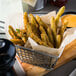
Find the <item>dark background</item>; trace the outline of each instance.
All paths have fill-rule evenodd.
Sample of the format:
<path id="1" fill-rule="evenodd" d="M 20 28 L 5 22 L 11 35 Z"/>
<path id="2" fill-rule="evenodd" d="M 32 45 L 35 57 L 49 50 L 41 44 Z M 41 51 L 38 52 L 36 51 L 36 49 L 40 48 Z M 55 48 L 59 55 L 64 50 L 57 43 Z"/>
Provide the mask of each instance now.
<path id="1" fill-rule="evenodd" d="M 47 4 L 45 8 L 39 11 L 33 12 L 36 13 L 47 13 L 51 11 L 58 10 L 60 8 L 56 6 L 54 6 L 49 3 L 50 4 Z M 76 11 L 76 0 L 68 0 L 67 4 L 66 5 L 66 11 Z"/>

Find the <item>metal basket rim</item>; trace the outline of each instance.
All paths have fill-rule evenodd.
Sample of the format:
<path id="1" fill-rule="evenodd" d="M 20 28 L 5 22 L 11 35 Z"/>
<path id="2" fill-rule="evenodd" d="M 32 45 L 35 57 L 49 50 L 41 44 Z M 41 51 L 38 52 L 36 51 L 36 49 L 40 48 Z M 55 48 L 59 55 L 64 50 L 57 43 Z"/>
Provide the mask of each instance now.
<path id="1" fill-rule="evenodd" d="M 25 49 L 23 50 L 27 50 L 33 52 L 34 52 L 47 56 L 53 57 L 58 59 L 58 56 L 57 56 L 46 54 L 42 52 L 38 51 L 28 48 L 22 47 L 24 46 L 15 45 L 15 47 Z"/>

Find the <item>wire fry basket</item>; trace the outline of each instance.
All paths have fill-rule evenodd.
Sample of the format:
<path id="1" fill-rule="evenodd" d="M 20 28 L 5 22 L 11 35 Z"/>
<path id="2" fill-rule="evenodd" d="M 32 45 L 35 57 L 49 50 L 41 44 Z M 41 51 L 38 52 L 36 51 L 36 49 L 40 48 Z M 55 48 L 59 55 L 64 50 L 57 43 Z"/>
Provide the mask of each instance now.
<path id="1" fill-rule="evenodd" d="M 21 61 L 24 62 L 37 66 L 44 68 L 48 70 L 52 70 L 58 59 L 58 57 L 50 56 L 40 52 L 27 48 L 25 48 L 21 46 L 16 45 L 16 51 Z"/>

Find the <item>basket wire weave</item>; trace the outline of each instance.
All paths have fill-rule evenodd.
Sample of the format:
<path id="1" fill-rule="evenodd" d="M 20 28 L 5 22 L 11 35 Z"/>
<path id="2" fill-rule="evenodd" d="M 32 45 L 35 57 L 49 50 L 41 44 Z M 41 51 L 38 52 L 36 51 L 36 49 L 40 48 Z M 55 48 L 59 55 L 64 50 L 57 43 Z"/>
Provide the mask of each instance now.
<path id="1" fill-rule="evenodd" d="M 54 66 L 55 65 L 58 58 L 56 57 L 52 57 L 37 51 L 27 48 L 25 48 L 21 46 L 16 45 L 16 51 L 21 61 L 24 62 L 34 65 L 44 68 L 48 70 L 52 70 Z"/>

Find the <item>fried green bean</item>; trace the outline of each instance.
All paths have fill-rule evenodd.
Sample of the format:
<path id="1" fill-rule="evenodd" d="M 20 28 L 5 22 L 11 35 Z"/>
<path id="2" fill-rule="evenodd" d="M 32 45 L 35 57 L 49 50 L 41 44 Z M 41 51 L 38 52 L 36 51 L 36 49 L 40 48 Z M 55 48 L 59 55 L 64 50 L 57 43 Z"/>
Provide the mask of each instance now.
<path id="1" fill-rule="evenodd" d="M 55 19 L 52 15 L 50 23 L 51 24 L 51 28 L 53 35 L 55 41 L 56 43 L 56 34 L 57 36 L 56 28 L 57 30 L 55 23 Z"/>
<path id="2" fill-rule="evenodd" d="M 57 38 L 56 48 L 59 48 L 61 43 L 61 35 L 57 35 L 56 40 Z"/>
<path id="3" fill-rule="evenodd" d="M 31 14 L 29 14 L 30 22 L 33 32 L 35 35 L 39 36 L 38 24 L 37 23 L 35 17 Z"/>
<path id="4" fill-rule="evenodd" d="M 56 25 L 58 25 L 60 17 L 64 12 L 65 10 L 65 6 L 61 7 L 57 14 L 57 15 L 55 19 L 55 21 Z"/>
<path id="5" fill-rule="evenodd" d="M 28 39 L 26 34 L 22 34 L 21 38 L 25 44 L 27 42 L 27 38 Z"/>
<path id="6" fill-rule="evenodd" d="M 54 41 L 51 29 L 48 27 L 47 32 L 50 42 L 54 45 Z"/>
<path id="7" fill-rule="evenodd" d="M 40 25 L 39 28 L 40 32 L 44 34 L 46 34 L 46 32 L 44 28 L 42 28 L 44 27 Z"/>
<path id="8" fill-rule="evenodd" d="M 44 42 L 37 36 L 32 33 L 31 34 L 31 38 L 41 45 L 48 46 L 45 42 Z"/>
<path id="9" fill-rule="evenodd" d="M 8 30 L 9 33 L 12 38 L 15 38 L 12 32 L 10 31 L 12 30 Z"/>
<path id="10" fill-rule="evenodd" d="M 47 41 L 46 34 L 41 34 L 41 38 L 43 42 L 44 41 L 47 45 Z"/>
<path id="11" fill-rule="evenodd" d="M 24 36 L 22 35 L 26 33 L 19 29 L 16 29 L 16 32 L 19 37 L 20 37 Z"/>
<path id="12" fill-rule="evenodd" d="M 53 44 L 49 42 L 48 41 L 48 46 L 52 48 L 54 48 Z"/>
<path id="13" fill-rule="evenodd" d="M 23 34 L 22 36 L 22 40 L 24 41 L 25 44 L 27 42 L 28 38 L 26 34 Z"/>
<path id="14" fill-rule="evenodd" d="M 25 29 L 20 29 L 20 32 L 25 33 L 26 33 Z"/>
<path id="15" fill-rule="evenodd" d="M 36 15 L 36 19 L 38 23 L 38 24 L 42 26 L 46 29 L 48 28 L 48 25 L 44 23 L 38 15 Z"/>
<path id="16" fill-rule="evenodd" d="M 51 47 L 53 47 L 52 43 L 51 43 L 47 34 L 45 30 L 41 25 L 39 28 L 41 32 L 41 38 L 45 43 Z"/>
<path id="17" fill-rule="evenodd" d="M 20 39 L 11 39 L 9 40 L 15 44 L 19 44 L 24 45 L 24 42 Z"/>
<path id="18" fill-rule="evenodd" d="M 14 30 L 12 26 L 9 25 L 9 30 L 10 30 L 13 37 L 15 38 L 19 38 L 20 40 L 20 38 L 17 34 L 15 30 Z"/>
<path id="19" fill-rule="evenodd" d="M 43 42 L 44 41 L 48 46 L 53 47 L 53 46 L 49 41 L 48 36 L 45 34 L 41 34 L 41 38 Z"/>
<path id="20" fill-rule="evenodd" d="M 30 23 L 36 27 L 37 29 L 38 27 L 38 26 L 37 22 L 35 18 L 32 14 L 29 14 L 30 19 Z"/>
<path id="21" fill-rule="evenodd" d="M 18 36 L 21 37 L 21 38 L 24 42 L 25 44 L 27 40 L 27 35 L 26 35 L 24 30 L 16 29 L 17 33 Z"/>
<path id="22" fill-rule="evenodd" d="M 16 32 L 19 33 L 20 33 L 20 29 L 16 29 Z"/>
<path id="23" fill-rule="evenodd" d="M 24 42 L 25 44 L 27 42 L 27 38 L 23 36 L 22 39 Z"/>
<path id="24" fill-rule="evenodd" d="M 27 32 L 26 33 L 28 37 L 30 36 L 32 32 L 32 28 L 30 24 L 28 22 L 27 27 Z"/>
<path id="25" fill-rule="evenodd" d="M 27 28 L 27 26 L 28 22 L 29 24 L 28 16 L 27 12 L 24 12 L 24 18 L 23 16 L 24 22 L 25 32 Z"/>

